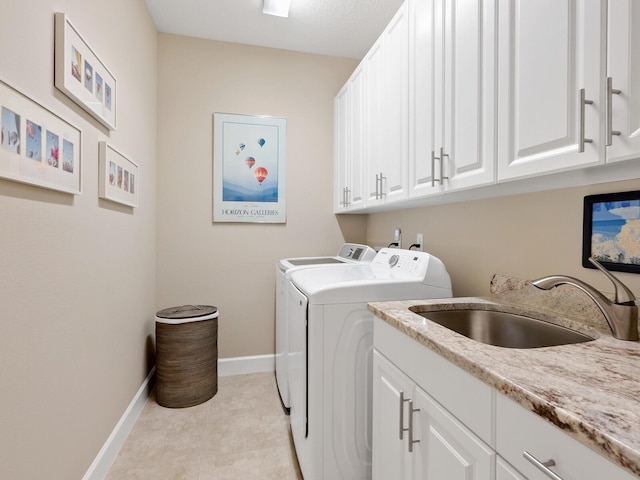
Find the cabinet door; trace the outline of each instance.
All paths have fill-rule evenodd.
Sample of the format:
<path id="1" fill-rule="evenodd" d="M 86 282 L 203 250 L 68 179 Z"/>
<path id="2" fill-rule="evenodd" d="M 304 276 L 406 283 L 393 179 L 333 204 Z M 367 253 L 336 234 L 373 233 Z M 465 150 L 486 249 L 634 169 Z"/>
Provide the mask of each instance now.
<path id="1" fill-rule="evenodd" d="M 352 209 L 362 207 L 364 202 L 362 185 L 364 153 L 363 149 L 365 136 L 364 125 L 364 70 L 361 64 L 356 69 L 343 88 L 337 95 L 334 100 L 334 212 L 338 213 Z"/>
<path id="2" fill-rule="evenodd" d="M 334 212 L 337 213 L 347 210 L 348 204 L 348 194 L 347 190 L 349 183 L 349 175 L 351 168 L 349 154 L 350 137 L 349 132 L 350 128 L 349 101 L 349 86 L 347 83 L 334 99 Z"/>
<path id="3" fill-rule="evenodd" d="M 383 41 L 380 37 L 364 58 L 365 78 L 365 88 L 366 140 L 365 144 L 366 162 L 364 186 L 365 190 L 365 202 L 367 206 L 373 205 L 381 202 L 378 177 L 381 172 L 383 157 L 385 155 L 386 133 L 384 129 L 383 107 L 384 91 L 384 56 Z"/>
<path id="4" fill-rule="evenodd" d="M 495 462 L 495 453 L 474 434 L 431 398 L 427 393 L 416 387 L 413 396 L 413 408 L 417 411 L 413 413 L 414 440 L 418 442 L 413 445 L 413 479 L 442 480 L 491 480 L 495 478 L 494 466 Z"/>
<path id="5" fill-rule="evenodd" d="M 378 352 L 374 351 L 373 368 L 373 391 L 372 472 L 373 480 L 386 480 L 393 479 L 401 480 L 410 478 L 410 465 L 407 456 L 406 432 L 402 431 L 402 439 L 400 438 L 401 432 L 407 421 L 405 396 L 409 399 L 412 389 L 412 382 L 405 375 Z"/>
<path id="6" fill-rule="evenodd" d="M 410 113 L 410 196 L 419 196 L 495 183 L 495 49 L 496 43 L 495 2 L 491 0 L 483 2 L 475 0 L 440 0 L 425 2 L 415 0 L 410 3 L 412 18 L 411 28 Z"/>
<path id="7" fill-rule="evenodd" d="M 408 48 L 409 37 L 408 28 L 409 23 L 407 2 L 404 2 L 383 34 L 385 54 L 385 77 L 383 97 L 384 101 L 384 156 L 381 164 L 381 168 L 384 178 L 381 186 L 385 203 L 399 200 L 407 197 L 408 133 Z"/>
<path id="8" fill-rule="evenodd" d="M 604 163 L 604 86 L 605 24 L 604 0 L 499 0 L 498 105 L 498 180 L 537 175 Z M 594 103 L 582 106 L 580 91 L 585 90 L 585 99 Z M 584 144 L 581 152 L 581 137 L 592 141 Z"/>
<path id="9" fill-rule="evenodd" d="M 437 130 L 441 137 L 441 120 L 437 120 L 436 103 L 442 109 L 440 97 L 434 96 L 436 81 L 441 85 L 442 81 L 436 72 L 441 72 L 442 50 L 437 48 L 437 39 L 442 30 L 441 22 L 436 22 L 438 1 L 409 0 L 410 31 L 409 50 L 409 151 L 408 173 L 409 175 L 408 192 L 409 197 L 419 197 L 442 192 L 442 186 L 433 177 L 439 178 L 440 165 L 431 165 L 435 156 Z"/>
<path id="10" fill-rule="evenodd" d="M 611 111 L 607 118 L 607 162 L 614 162 L 636 158 L 640 158 L 640 54 L 640 3 L 634 0 L 608 0 L 608 40 L 607 44 L 608 72 L 611 84 L 611 89 L 619 91 L 616 95 L 607 90 L 607 100 L 610 104 Z M 617 135 L 610 135 L 609 131 L 620 133 Z"/>
<path id="11" fill-rule="evenodd" d="M 436 91 L 435 97 L 443 99 L 444 103 L 442 123 L 444 127 L 443 138 L 439 140 L 443 150 L 437 156 L 443 155 L 445 183 L 447 190 L 461 189 L 494 183 L 495 179 L 495 52 L 497 32 L 495 22 L 495 1 L 491 0 L 480 2 L 476 0 L 444 0 L 444 56 L 444 83 L 441 91 Z"/>
<path id="12" fill-rule="evenodd" d="M 504 460 L 499 456 L 497 456 L 496 463 L 496 480 L 527 480 L 516 470 Z"/>
<path id="13" fill-rule="evenodd" d="M 350 115 L 349 120 L 351 141 L 349 146 L 350 166 L 350 173 L 347 196 L 348 198 L 348 207 L 351 209 L 364 207 L 364 198 L 363 181 L 365 156 L 364 145 L 366 139 L 365 126 L 365 100 L 364 69 L 361 64 L 354 72 L 350 78 L 348 83 L 350 93 L 349 97 Z"/>
<path id="14" fill-rule="evenodd" d="M 407 197 L 408 125 L 408 8 L 405 1 L 378 40 L 365 57 L 366 81 L 366 151 L 365 198 L 367 207 L 399 200 Z"/>

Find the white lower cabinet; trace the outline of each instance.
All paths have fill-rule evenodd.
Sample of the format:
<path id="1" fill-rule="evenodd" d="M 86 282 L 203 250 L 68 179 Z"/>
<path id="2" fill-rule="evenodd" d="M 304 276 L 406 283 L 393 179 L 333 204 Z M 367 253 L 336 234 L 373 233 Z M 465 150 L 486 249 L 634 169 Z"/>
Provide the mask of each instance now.
<path id="1" fill-rule="evenodd" d="M 452 480 L 493 480 L 494 451 L 440 405 L 429 395 L 380 353 L 374 352 L 373 455 L 373 480 L 405 479 Z"/>
<path id="2" fill-rule="evenodd" d="M 372 466 L 373 480 L 402 480 L 406 479 L 447 480 L 633 480 L 638 478 L 561 430 L 380 319 L 374 319 Z"/>

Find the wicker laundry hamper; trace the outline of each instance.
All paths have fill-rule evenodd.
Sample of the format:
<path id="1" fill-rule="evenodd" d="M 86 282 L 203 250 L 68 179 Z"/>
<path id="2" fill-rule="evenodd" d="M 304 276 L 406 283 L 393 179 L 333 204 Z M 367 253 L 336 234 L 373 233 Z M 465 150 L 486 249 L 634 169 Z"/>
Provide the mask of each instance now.
<path id="1" fill-rule="evenodd" d="M 198 405 L 212 398 L 217 392 L 217 362 L 218 352 L 217 348 L 218 312 L 216 307 L 204 305 L 187 305 L 178 307 L 167 308 L 156 313 L 156 400 L 159 405 L 172 408 L 180 408 Z"/>

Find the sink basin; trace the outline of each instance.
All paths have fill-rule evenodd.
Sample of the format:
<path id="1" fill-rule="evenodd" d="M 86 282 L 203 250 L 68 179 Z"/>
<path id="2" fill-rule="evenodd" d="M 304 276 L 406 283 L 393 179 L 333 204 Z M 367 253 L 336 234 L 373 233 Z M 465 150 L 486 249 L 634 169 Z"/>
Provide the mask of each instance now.
<path id="1" fill-rule="evenodd" d="M 533 318 L 511 313 L 478 309 L 466 310 L 424 311 L 419 307 L 411 307 L 412 311 L 430 320 L 476 341 L 491 345 L 509 348 L 523 349 L 553 346 L 587 342 L 595 339 L 579 332 L 557 325 Z"/>

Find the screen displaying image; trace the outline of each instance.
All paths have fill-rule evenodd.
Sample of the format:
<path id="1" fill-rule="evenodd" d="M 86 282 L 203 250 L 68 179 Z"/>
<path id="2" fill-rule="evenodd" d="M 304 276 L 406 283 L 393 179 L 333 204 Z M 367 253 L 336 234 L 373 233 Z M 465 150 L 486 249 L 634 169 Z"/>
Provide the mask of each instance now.
<path id="1" fill-rule="evenodd" d="M 592 255 L 601 261 L 607 262 L 640 265 L 640 200 L 627 200 L 623 201 L 601 202 L 592 204 Z"/>

